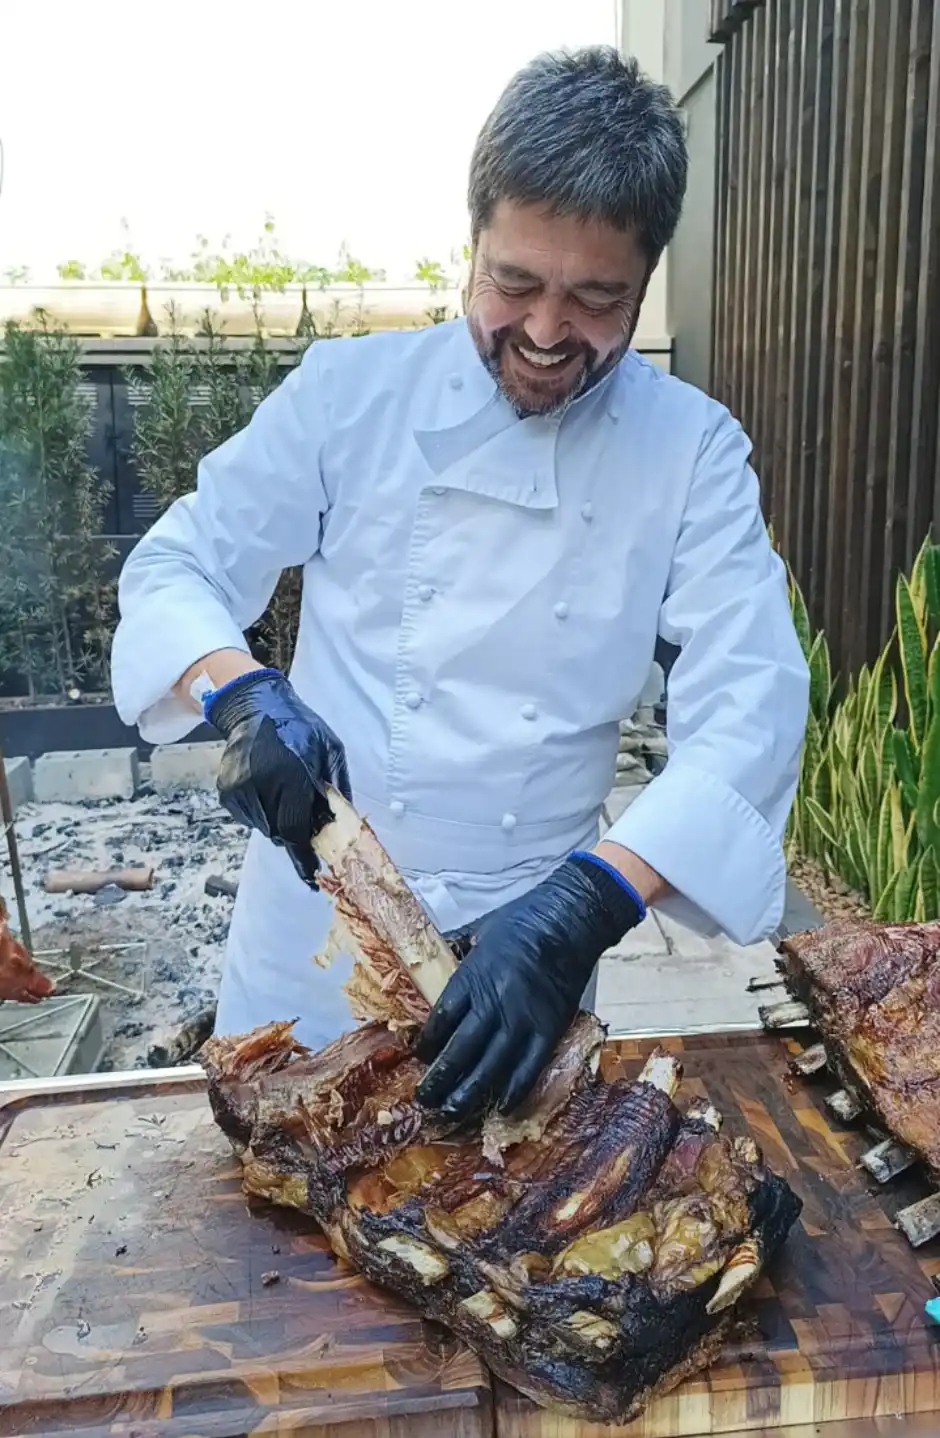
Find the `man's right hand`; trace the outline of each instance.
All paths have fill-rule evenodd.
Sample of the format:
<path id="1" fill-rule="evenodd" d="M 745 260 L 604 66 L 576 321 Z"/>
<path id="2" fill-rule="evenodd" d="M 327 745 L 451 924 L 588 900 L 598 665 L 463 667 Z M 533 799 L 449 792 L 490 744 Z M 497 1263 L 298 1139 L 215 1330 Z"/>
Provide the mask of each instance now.
<path id="1" fill-rule="evenodd" d="M 344 747 L 328 725 L 298 697 L 286 676 L 272 669 L 256 669 L 237 677 L 207 698 L 205 718 L 227 739 L 217 783 L 222 804 L 236 820 L 258 830 L 288 852 L 300 876 L 314 888 L 319 864 L 310 841 L 333 817 L 326 798 L 326 785 L 331 785 L 352 800 Z"/>

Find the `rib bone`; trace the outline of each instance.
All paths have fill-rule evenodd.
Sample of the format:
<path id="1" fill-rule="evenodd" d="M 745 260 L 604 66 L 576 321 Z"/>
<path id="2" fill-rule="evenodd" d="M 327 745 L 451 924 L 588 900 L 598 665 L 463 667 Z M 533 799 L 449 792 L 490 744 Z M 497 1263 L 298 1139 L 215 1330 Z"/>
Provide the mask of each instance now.
<path id="1" fill-rule="evenodd" d="M 707 1312 L 711 1315 L 720 1313 L 734 1304 L 747 1287 L 751 1285 L 759 1274 L 761 1266 L 761 1257 L 759 1247 L 755 1239 L 747 1238 L 732 1253 L 724 1270 L 717 1290 L 707 1305 Z"/>

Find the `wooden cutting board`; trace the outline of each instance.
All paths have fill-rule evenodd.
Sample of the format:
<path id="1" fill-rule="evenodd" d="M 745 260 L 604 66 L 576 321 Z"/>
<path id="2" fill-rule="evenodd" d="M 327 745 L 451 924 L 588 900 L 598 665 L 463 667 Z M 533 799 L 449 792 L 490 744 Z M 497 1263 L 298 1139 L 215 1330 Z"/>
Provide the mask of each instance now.
<path id="1" fill-rule="evenodd" d="M 261 1432 L 330 1438 L 489 1438 L 494 1426 L 488 1376 L 472 1354 L 443 1331 L 424 1323 L 407 1305 L 370 1287 L 333 1258 L 312 1222 L 288 1210 L 249 1209 L 240 1187 L 240 1168 L 212 1119 L 202 1082 L 145 1083 L 0 1101 L 0 1436 L 77 1434 L 84 1438 L 236 1438 Z M 279 1280 L 266 1286 L 263 1275 L 277 1271 Z"/>
<path id="2" fill-rule="evenodd" d="M 686 1037 L 661 1041 L 682 1059 L 685 1075 L 680 1095 L 708 1097 L 724 1115 L 728 1132 L 751 1131 L 772 1167 L 786 1178 L 805 1203 L 802 1214 L 776 1264 L 759 1280 L 752 1305 L 755 1331 L 729 1350 L 722 1362 L 653 1405 L 634 1423 L 620 1429 L 565 1420 L 539 1409 L 501 1383 L 496 1390 L 498 1438 L 674 1438 L 745 1430 L 784 1437 L 791 1432 L 827 1438 L 825 1423 L 940 1411 L 940 1330 L 927 1323 L 922 1306 L 935 1292 L 930 1278 L 940 1272 L 940 1240 L 914 1251 L 892 1225 L 896 1210 L 927 1192 L 921 1180 L 906 1175 L 884 1190 L 855 1165 L 871 1141 L 863 1128 L 850 1129 L 829 1118 L 821 1100 L 836 1084 L 791 1078 L 786 1060 L 802 1046 L 767 1035 L 754 1033 Z M 636 1073 L 655 1041 L 611 1043 L 604 1060 L 607 1075 Z M 893 1426 L 852 1422 L 834 1429 L 858 1438 L 867 1433 L 906 1433 L 907 1425 Z M 940 1434 L 939 1414 L 912 1426 L 911 1432 Z"/>
<path id="3" fill-rule="evenodd" d="M 753 1307 L 757 1328 L 705 1376 L 666 1396 L 634 1424 L 619 1430 L 557 1418 L 498 1384 L 494 1409 L 486 1375 L 472 1355 L 397 1301 L 362 1282 L 333 1259 L 311 1223 L 287 1210 L 247 1206 L 228 1143 L 214 1127 L 201 1082 L 139 1085 L 15 1100 L 0 1111 L 0 1437 L 73 1433 L 85 1438 L 234 1438 L 262 1432 L 326 1438 L 617 1438 L 681 1438 L 741 1430 L 783 1438 L 829 1437 L 886 1438 L 940 1433 L 940 1415 L 898 1423 L 889 1415 L 940 1411 L 940 1340 L 921 1312 L 940 1267 L 940 1240 L 915 1253 L 891 1225 L 895 1210 L 923 1194 L 918 1181 L 906 1175 L 885 1193 L 855 1167 L 867 1136 L 838 1126 L 821 1106 L 826 1085 L 789 1079 L 786 1043 L 758 1033 L 665 1039 L 685 1065 L 684 1093 L 710 1097 L 734 1133 L 749 1128 L 804 1200 L 804 1213 L 775 1267 L 760 1282 Z M 653 1042 L 611 1044 L 604 1063 L 610 1073 L 637 1071 Z M 261 1275 L 274 1269 L 281 1279 L 266 1288 Z"/>

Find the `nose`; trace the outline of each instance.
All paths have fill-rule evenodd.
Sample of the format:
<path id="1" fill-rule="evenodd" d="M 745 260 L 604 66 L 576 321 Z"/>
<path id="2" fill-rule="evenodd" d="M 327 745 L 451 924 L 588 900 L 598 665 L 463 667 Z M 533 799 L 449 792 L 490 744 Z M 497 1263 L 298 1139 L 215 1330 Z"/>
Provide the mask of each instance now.
<path id="1" fill-rule="evenodd" d="M 524 326 L 527 336 L 534 345 L 542 349 L 549 350 L 568 338 L 569 326 L 562 299 L 544 294 L 536 300 L 526 318 Z"/>

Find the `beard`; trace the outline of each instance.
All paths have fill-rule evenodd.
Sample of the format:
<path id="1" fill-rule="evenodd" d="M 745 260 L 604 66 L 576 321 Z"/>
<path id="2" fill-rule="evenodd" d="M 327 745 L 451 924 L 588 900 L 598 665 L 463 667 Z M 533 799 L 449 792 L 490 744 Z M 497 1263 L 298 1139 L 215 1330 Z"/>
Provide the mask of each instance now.
<path id="1" fill-rule="evenodd" d="M 485 334 L 472 313 L 467 316 L 468 326 L 480 359 L 519 418 L 557 416 L 563 414 L 573 402 L 593 388 L 614 369 L 628 348 L 631 337 L 630 333 L 601 361 L 595 349 L 585 341 L 566 341 L 546 351 L 533 344 L 519 326 L 507 326 Z M 557 366 L 547 365 L 541 374 L 518 354 L 519 346 L 542 355 L 559 357 Z"/>

